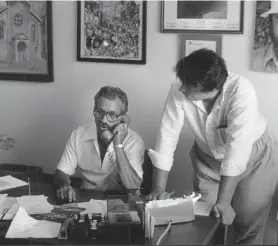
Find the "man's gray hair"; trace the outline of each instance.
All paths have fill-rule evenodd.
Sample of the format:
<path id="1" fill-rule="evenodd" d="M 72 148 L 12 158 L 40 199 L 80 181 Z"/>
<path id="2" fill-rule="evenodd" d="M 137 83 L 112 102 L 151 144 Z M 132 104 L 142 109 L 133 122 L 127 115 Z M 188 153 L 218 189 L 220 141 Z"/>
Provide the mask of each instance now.
<path id="1" fill-rule="evenodd" d="M 95 102 L 95 105 L 100 98 L 105 98 L 109 100 L 114 100 L 118 97 L 122 102 L 123 106 L 122 109 L 122 113 L 124 113 L 124 114 L 128 112 L 128 99 L 126 93 L 119 88 L 117 87 L 107 86 L 103 86 L 95 96 L 94 98 Z"/>

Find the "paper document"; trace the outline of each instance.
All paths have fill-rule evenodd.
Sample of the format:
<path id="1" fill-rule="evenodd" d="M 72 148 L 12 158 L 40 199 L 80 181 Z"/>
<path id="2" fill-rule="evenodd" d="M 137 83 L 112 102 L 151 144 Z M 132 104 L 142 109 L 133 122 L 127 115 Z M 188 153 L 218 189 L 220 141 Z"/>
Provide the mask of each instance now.
<path id="1" fill-rule="evenodd" d="M 54 206 L 50 204 L 47 200 L 47 197 L 43 195 L 36 195 L 32 196 L 25 196 L 17 197 L 18 206 L 24 208 L 28 214 L 39 214 L 50 213 Z"/>
<path id="2" fill-rule="evenodd" d="M 1 204 L 5 199 L 7 195 L 8 194 L 0 194 L 0 207 L 1 205 Z"/>
<path id="3" fill-rule="evenodd" d="M 61 225 L 61 223 L 54 222 L 42 220 L 36 220 L 30 217 L 24 209 L 20 207 L 13 220 L 7 232 L 5 237 L 8 238 L 53 238 L 58 237 L 59 232 Z"/>
<path id="4" fill-rule="evenodd" d="M 9 197 L 5 196 L 5 197 L 0 203 L 0 219 L 6 219 L 7 214 L 9 213 L 12 207 L 16 202 L 16 199 L 13 197 Z"/>
<path id="5" fill-rule="evenodd" d="M 14 188 L 22 186 L 28 185 L 28 183 L 16 178 L 15 178 L 10 175 L 6 176 L 0 177 L 0 191 L 1 191 Z"/>
<path id="6" fill-rule="evenodd" d="M 194 203 L 194 214 L 196 215 L 205 216 L 209 216 L 210 213 L 213 206 L 213 204 L 205 201 L 196 201 L 198 202 Z"/>
<path id="7" fill-rule="evenodd" d="M 83 208 L 87 209 L 86 210 L 81 212 L 81 214 L 96 213 L 101 213 L 103 217 L 107 215 L 107 201 L 105 200 L 96 200 L 92 199 L 88 202 L 86 202 L 78 203 L 78 207 Z"/>
<path id="8" fill-rule="evenodd" d="M 2 204 L 2 208 L 5 209 L 3 208 L 8 208 L 9 210 L 7 211 L 2 219 L 5 220 L 12 220 L 17 212 L 19 207 L 18 206 L 18 202 L 17 204 L 16 198 L 12 197 L 6 197 L 5 201 Z"/>

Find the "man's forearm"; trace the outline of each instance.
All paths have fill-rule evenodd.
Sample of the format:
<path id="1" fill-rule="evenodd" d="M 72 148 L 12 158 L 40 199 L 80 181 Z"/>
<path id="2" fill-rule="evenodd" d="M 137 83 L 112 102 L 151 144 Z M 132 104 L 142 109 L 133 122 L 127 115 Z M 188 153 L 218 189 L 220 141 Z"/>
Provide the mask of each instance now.
<path id="1" fill-rule="evenodd" d="M 230 203 L 232 199 L 236 188 L 238 183 L 240 180 L 240 176 L 221 176 L 220 182 L 217 199 L 217 203 Z"/>
<path id="2" fill-rule="evenodd" d="M 142 180 L 138 175 L 131 165 L 123 149 L 124 148 L 115 148 L 115 151 L 119 169 L 120 169 L 120 176 L 122 180 L 123 183 L 127 189 L 138 189 L 140 186 L 142 182 Z"/>
<path id="3" fill-rule="evenodd" d="M 57 189 L 65 186 L 69 186 L 71 182 L 70 179 L 69 175 L 67 175 L 67 174 L 63 172 L 58 169 L 56 169 L 56 171 L 54 175 L 54 185 L 56 189 L 57 187 Z"/>
<path id="4" fill-rule="evenodd" d="M 158 188 L 160 188 L 164 190 L 166 189 L 168 179 L 169 171 L 165 171 L 161 169 L 157 168 L 153 166 L 153 189 Z"/>

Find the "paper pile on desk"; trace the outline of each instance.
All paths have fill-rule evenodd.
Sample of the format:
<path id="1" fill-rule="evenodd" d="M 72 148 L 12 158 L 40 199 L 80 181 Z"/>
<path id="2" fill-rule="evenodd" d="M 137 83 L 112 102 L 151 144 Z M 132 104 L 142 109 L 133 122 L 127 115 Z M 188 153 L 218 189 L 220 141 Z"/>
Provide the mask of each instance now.
<path id="1" fill-rule="evenodd" d="M 7 232 L 5 237 L 8 238 L 54 238 L 58 236 L 61 225 L 61 223 L 54 222 L 42 220 L 36 220 L 30 217 L 24 209 L 20 207 L 17 212 Z"/>
<path id="2" fill-rule="evenodd" d="M 27 185 L 29 184 L 19 179 L 15 178 L 10 175 L 9 175 L 7 176 L 0 177 L 0 191 L 1 191 L 14 188 Z"/>
<path id="3" fill-rule="evenodd" d="M 78 207 L 87 209 L 83 211 L 79 214 L 99 213 L 101 213 L 103 217 L 107 215 L 107 201 L 105 200 L 96 200 L 92 199 L 88 202 L 86 202 L 78 203 Z"/>
<path id="4" fill-rule="evenodd" d="M 28 214 L 39 214 L 50 213 L 54 206 L 50 204 L 47 200 L 47 197 L 43 195 L 33 195 L 31 196 L 25 196 L 17 197 L 17 202 L 19 206 L 20 207 L 24 208 Z"/>

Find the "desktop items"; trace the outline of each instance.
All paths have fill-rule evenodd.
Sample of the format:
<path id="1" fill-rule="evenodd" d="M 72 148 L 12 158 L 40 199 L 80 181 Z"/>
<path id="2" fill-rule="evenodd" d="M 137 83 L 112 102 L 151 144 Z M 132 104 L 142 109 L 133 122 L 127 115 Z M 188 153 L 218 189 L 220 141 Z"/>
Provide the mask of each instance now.
<path id="1" fill-rule="evenodd" d="M 145 230 L 144 232 L 145 225 L 144 221 L 145 217 L 145 200 L 141 195 L 137 195 L 130 193 L 118 195 L 107 195 L 107 209 L 106 214 L 96 213 L 80 214 L 78 219 L 74 220 L 74 227 L 69 224 L 67 235 L 70 240 L 76 243 L 80 243 L 103 244 L 115 245 L 130 244 L 145 244 Z M 62 235 L 65 235 L 64 231 Z"/>

